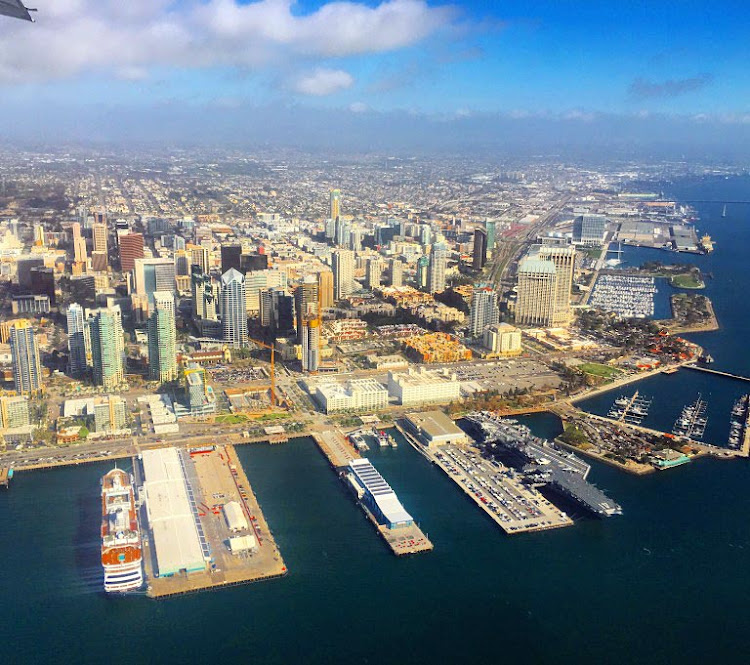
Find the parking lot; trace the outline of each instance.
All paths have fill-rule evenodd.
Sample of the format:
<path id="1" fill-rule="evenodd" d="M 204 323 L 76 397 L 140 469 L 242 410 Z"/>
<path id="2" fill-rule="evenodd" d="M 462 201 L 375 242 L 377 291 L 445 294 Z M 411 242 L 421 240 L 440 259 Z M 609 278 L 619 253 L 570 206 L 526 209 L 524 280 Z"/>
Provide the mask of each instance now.
<path id="1" fill-rule="evenodd" d="M 507 468 L 498 462 L 485 459 L 478 453 L 463 447 L 445 445 L 434 451 L 429 451 L 435 462 L 481 507 L 497 522 L 506 533 L 542 530 L 570 525 L 573 521 L 536 490 L 522 482 L 513 470 Z"/>
<path id="2" fill-rule="evenodd" d="M 209 374 L 214 381 L 220 383 L 227 383 L 238 384 L 269 380 L 269 375 L 265 367 L 230 367 L 221 365 L 208 370 Z"/>

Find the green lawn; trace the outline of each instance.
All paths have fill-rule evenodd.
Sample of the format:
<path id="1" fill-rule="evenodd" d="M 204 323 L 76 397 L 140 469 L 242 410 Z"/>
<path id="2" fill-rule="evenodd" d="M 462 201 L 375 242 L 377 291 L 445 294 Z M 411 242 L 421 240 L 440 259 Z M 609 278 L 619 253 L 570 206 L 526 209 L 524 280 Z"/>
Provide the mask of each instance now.
<path id="1" fill-rule="evenodd" d="M 230 414 L 228 415 L 221 415 L 216 417 L 215 420 L 216 423 L 229 424 L 236 424 L 244 422 L 247 420 L 247 416 L 240 414 Z"/>
<path id="2" fill-rule="evenodd" d="M 598 363 L 584 363 L 576 367 L 582 372 L 596 376 L 603 377 L 608 379 L 613 378 L 621 373 L 621 371 L 610 366 Z"/>
<path id="3" fill-rule="evenodd" d="M 678 288 L 691 289 L 703 289 L 705 286 L 704 282 L 699 279 L 692 273 L 684 273 L 672 277 L 670 281 L 671 285 Z"/>

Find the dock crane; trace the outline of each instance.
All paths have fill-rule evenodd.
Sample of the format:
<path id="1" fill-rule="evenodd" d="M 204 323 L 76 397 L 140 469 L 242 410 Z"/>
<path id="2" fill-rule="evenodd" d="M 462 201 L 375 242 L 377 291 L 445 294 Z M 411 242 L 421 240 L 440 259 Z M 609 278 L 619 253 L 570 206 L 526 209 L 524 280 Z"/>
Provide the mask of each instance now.
<path id="1" fill-rule="evenodd" d="M 271 406 L 276 406 L 276 395 L 275 372 L 275 349 L 274 345 L 253 338 L 249 338 L 249 341 L 265 349 L 269 349 L 271 353 L 270 368 L 270 379 L 271 385 L 270 390 L 271 402 Z"/>

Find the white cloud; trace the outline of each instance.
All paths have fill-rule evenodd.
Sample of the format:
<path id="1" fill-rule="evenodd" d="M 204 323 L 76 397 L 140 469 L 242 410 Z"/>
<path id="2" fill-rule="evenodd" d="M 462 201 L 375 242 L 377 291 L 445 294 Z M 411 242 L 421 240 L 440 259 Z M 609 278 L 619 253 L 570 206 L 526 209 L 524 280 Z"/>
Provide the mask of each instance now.
<path id="1" fill-rule="evenodd" d="M 349 107 L 349 111 L 355 113 L 364 113 L 370 110 L 370 107 L 366 103 L 360 101 L 352 103 Z"/>
<path id="2" fill-rule="evenodd" d="M 319 68 L 311 72 L 300 77 L 293 83 L 293 89 L 297 92 L 305 95 L 318 96 L 324 96 L 332 94 L 348 88 L 352 86 L 354 82 L 353 78 L 347 71 Z"/>
<path id="3" fill-rule="evenodd" d="M 166 0 L 47 0 L 47 7 L 40 2 L 36 25 L 7 20 L 0 23 L 0 81 L 47 80 L 70 77 L 85 72 L 141 72 L 152 67 L 203 68 L 217 66 L 256 68 L 274 64 L 283 65 L 303 59 L 329 58 L 390 51 L 413 45 L 454 22 L 457 13 L 450 7 L 430 7 L 425 0 L 386 0 L 373 7 L 358 1 L 331 1 L 309 14 L 292 13 L 293 0 L 263 0 L 242 4 L 237 0 L 188 0 L 178 3 Z"/>

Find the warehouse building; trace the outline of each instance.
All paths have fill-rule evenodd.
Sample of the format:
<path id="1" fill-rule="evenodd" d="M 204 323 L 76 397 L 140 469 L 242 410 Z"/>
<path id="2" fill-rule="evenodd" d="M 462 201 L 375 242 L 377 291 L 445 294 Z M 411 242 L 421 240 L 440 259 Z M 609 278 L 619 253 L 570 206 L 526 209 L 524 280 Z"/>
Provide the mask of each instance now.
<path id="1" fill-rule="evenodd" d="M 409 414 L 404 420 L 405 430 L 414 436 L 421 443 L 429 448 L 445 445 L 465 444 L 469 442 L 468 436 L 442 411 L 432 411 L 423 413 Z"/>
<path id="2" fill-rule="evenodd" d="M 330 413 L 345 410 L 375 410 L 385 408 L 388 404 L 388 390 L 374 378 L 354 379 L 342 384 L 333 382 L 318 385 L 316 389 L 316 398 L 325 412 Z"/>
<path id="3" fill-rule="evenodd" d="M 460 384 L 456 379 L 455 373 L 445 371 L 431 370 L 422 367 L 418 368 L 410 368 L 405 372 L 388 371 L 388 389 L 389 395 L 396 398 L 400 405 L 413 406 L 432 403 L 433 404 L 448 403 L 460 398 Z"/>
<path id="4" fill-rule="evenodd" d="M 144 489 L 148 522 L 156 555 L 157 576 L 167 577 L 182 573 L 204 571 L 210 558 L 210 552 L 200 524 L 191 489 L 186 475 L 182 457 L 176 448 L 142 451 L 142 465 L 145 478 Z"/>

